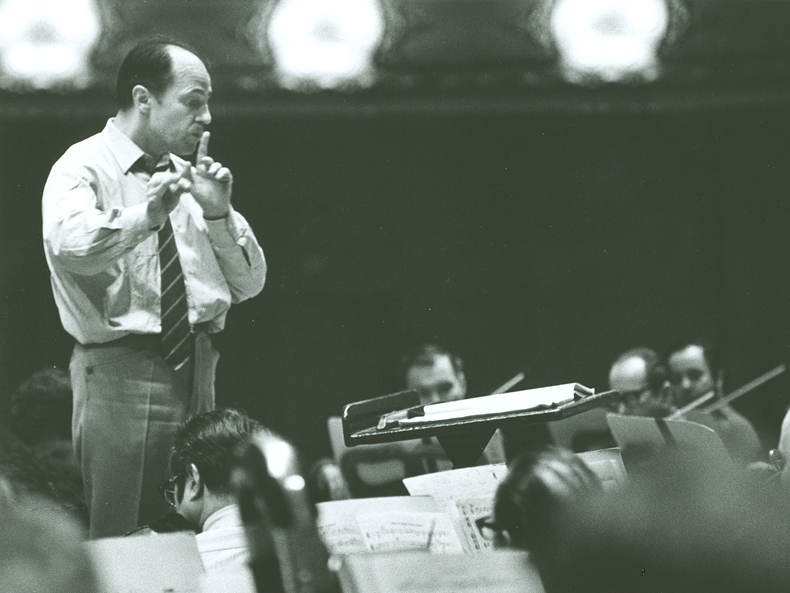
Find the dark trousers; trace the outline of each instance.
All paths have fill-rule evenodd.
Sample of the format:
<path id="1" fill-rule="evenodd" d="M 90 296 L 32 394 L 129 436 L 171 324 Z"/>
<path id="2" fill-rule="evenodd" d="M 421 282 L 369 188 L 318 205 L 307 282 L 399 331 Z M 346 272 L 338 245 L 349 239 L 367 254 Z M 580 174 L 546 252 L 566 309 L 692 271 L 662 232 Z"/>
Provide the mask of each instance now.
<path id="1" fill-rule="evenodd" d="M 72 426 L 75 454 L 81 467 L 90 521 L 90 538 L 119 536 L 160 518 L 170 510 L 158 492 L 158 486 L 167 479 L 168 456 L 176 429 L 190 414 L 210 411 L 215 405 L 214 384 L 217 355 L 206 332 L 193 333 L 193 356 L 180 370 L 174 371 L 165 363 L 158 351 L 159 336 L 130 335 L 104 345 L 75 345 L 70 366 L 74 403 Z"/>

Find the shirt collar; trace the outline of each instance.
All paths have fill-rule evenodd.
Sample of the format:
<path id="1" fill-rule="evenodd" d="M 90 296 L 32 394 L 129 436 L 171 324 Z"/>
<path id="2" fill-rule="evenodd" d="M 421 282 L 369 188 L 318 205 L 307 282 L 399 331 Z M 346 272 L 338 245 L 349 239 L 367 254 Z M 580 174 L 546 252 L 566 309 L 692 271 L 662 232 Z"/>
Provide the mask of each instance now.
<path id="1" fill-rule="evenodd" d="M 238 505 L 233 504 L 225 507 L 215 512 L 206 519 L 203 526 L 202 531 L 207 531 L 220 522 L 222 527 L 238 527 L 243 526 Z"/>
<path id="2" fill-rule="evenodd" d="M 130 170 L 141 157 L 146 156 L 143 150 L 136 144 L 117 127 L 114 122 L 114 117 L 108 120 L 103 133 L 107 141 L 107 145 L 126 175 Z M 166 153 L 160 161 L 160 163 L 170 159 L 170 155 Z"/>

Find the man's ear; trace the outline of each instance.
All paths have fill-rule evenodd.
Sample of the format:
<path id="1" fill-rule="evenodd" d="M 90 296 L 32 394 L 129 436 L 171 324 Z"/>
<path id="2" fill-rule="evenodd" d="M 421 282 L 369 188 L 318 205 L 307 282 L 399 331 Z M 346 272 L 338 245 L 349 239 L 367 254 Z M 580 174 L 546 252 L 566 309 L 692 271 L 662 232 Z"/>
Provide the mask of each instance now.
<path id="1" fill-rule="evenodd" d="M 150 110 L 150 104 L 152 100 L 152 95 L 148 89 L 141 85 L 135 85 L 132 90 L 132 97 L 135 108 L 147 115 Z"/>
<path id="2" fill-rule="evenodd" d="M 466 395 L 467 386 L 466 381 L 465 374 L 462 370 L 456 374 L 456 375 L 459 382 L 462 387 L 464 394 L 464 398 Z"/>
<path id="3" fill-rule="evenodd" d="M 184 489 L 184 497 L 192 500 L 196 500 L 201 498 L 203 494 L 204 485 L 198 469 L 194 463 L 190 463 L 187 467 L 186 477 Z"/>

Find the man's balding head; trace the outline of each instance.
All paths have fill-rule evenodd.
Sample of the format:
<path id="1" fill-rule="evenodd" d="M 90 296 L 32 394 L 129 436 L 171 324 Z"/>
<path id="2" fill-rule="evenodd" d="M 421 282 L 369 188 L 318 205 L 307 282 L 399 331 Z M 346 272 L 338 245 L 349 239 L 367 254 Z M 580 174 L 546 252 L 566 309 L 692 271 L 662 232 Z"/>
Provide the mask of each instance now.
<path id="1" fill-rule="evenodd" d="M 672 410 L 672 391 L 667 368 L 656 352 L 648 348 L 635 348 L 624 353 L 612 364 L 609 375 L 610 388 L 621 393 L 617 411 L 622 414 L 658 417 L 667 416 Z"/>

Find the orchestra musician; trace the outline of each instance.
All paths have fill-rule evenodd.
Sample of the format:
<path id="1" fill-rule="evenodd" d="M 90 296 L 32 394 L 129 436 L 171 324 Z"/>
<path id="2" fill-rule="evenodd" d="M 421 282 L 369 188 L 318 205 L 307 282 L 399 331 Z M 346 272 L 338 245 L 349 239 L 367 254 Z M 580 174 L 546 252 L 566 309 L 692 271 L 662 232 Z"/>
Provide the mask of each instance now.
<path id="1" fill-rule="evenodd" d="M 617 405 L 617 414 L 659 417 L 667 416 L 674 408 L 673 391 L 667 366 L 656 352 L 649 347 L 632 348 L 620 355 L 611 366 L 609 376 L 610 389 L 618 391 L 620 395 Z"/>
<path id="2" fill-rule="evenodd" d="M 710 395 L 711 402 L 723 398 L 724 371 L 717 345 L 709 340 L 701 338 L 696 340 L 687 342 L 672 350 L 667 358 L 671 377 L 675 388 L 676 406 L 680 408 L 704 396 Z M 707 413 L 704 409 L 690 411 L 682 415 L 685 419 L 703 424 L 713 429 L 721 438 L 729 453 L 737 460 L 747 462 L 761 460 L 764 456 L 762 445 L 755 429 L 747 419 L 727 404 Z"/>

